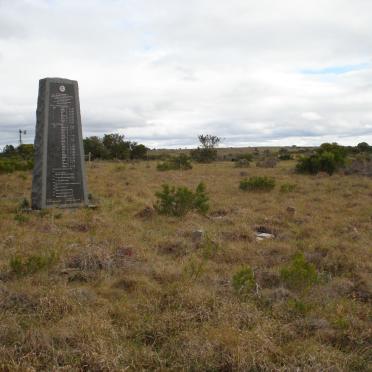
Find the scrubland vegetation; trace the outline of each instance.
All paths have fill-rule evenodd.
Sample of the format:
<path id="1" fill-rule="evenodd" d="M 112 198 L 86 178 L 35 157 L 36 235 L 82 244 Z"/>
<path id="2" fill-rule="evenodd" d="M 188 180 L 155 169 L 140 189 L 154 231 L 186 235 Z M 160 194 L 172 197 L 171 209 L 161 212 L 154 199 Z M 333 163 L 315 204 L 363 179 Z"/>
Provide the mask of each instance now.
<path id="1" fill-rule="evenodd" d="M 332 171 L 332 177 L 322 170 L 318 175 L 295 173 L 299 154 L 292 150 L 288 159 L 279 161 L 275 167 L 256 167 L 254 163 L 262 153 L 244 157 L 251 165 L 242 171 L 231 162 L 193 163 L 193 169 L 157 171 L 158 161 L 93 161 L 87 168 L 90 200 L 97 208 L 57 209 L 28 212 L 27 207 L 31 189 L 31 171 L 18 171 L 0 176 L 0 370 L 101 370 L 289 371 L 366 371 L 371 369 L 371 305 L 372 179 L 357 172 Z M 361 157 L 368 170 L 368 151 L 359 151 L 344 167 Z M 270 234 L 271 239 L 257 240 L 257 232 Z M 302 153 L 303 158 L 317 155 Z M 288 158 L 286 152 L 279 155 Z"/>

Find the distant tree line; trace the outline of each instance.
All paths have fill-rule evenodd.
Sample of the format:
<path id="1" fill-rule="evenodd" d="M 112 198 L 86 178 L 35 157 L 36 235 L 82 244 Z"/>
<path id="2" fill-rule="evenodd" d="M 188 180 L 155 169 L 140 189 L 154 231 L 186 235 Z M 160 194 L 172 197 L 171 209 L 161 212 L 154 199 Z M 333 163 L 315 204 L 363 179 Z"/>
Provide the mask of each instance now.
<path id="1" fill-rule="evenodd" d="M 15 147 L 12 145 L 5 145 L 0 155 L 1 158 L 16 158 L 26 160 L 33 160 L 34 154 L 34 148 L 33 144 L 22 144 L 17 147 Z"/>
<path id="2" fill-rule="evenodd" d="M 325 172 L 331 175 L 338 170 L 345 167 L 348 155 L 359 155 L 370 161 L 372 154 L 372 146 L 365 142 L 361 142 L 356 146 L 343 146 L 336 143 L 324 143 L 309 156 L 301 156 L 296 166 L 296 172 L 301 173 L 316 174 L 320 172 Z"/>
<path id="3" fill-rule="evenodd" d="M 95 136 L 88 137 L 83 140 L 84 146 L 84 151 L 86 155 L 91 154 L 92 159 L 102 159 L 107 160 L 118 159 L 122 160 L 133 159 L 146 159 L 147 155 L 148 149 L 145 145 L 125 140 L 124 135 L 116 134 L 105 134 L 102 138 Z"/>
<path id="4" fill-rule="evenodd" d="M 11 173 L 15 171 L 22 170 L 29 170 L 33 169 L 34 161 L 34 146 L 31 144 L 22 144 L 15 148 L 13 145 L 6 145 L 3 150 L 0 154 L 0 173 Z"/>

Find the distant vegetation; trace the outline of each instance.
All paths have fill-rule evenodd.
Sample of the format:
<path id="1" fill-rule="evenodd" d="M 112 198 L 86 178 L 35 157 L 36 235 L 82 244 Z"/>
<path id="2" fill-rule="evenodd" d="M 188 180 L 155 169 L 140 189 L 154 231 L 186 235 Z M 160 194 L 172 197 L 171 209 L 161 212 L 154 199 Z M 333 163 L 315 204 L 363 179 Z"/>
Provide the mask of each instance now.
<path id="1" fill-rule="evenodd" d="M 168 159 L 162 162 L 157 165 L 157 169 L 160 171 L 175 170 L 185 170 L 192 169 L 191 160 L 189 156 L 185 154 L 182 153 L 177 156 L 171 157 Z"/>
<path id="2" fill-rule="evenodd" d="M 200 163 L 210 163 L 217 160 L 234 161 L 235 167 L 242 168 L 249 167 L 252 162 L 256 161 L 256 167 L 267 168 L 274 168 L 279 161 L 297 160 L 294 170 L 298 173 L 315 175 L 321 171 L 330 175 L 341 170 L 344 174 L 356 174 L 372 176 L 372 146 L 365 142 L 361 142 L 356 146 L 342 146 L 336 143 L 323 143 L 319 148 L 300 148 L 296 147 L 275 149 L 260 149 L 256 148 L 250 152 L 243 150 L 238 151 L 234 149 L 228 154 L 225 149 L 217 149 L 222 138 L 209 134 L 197 136 L 200 144 L 195 150 L 175 150 L 151 151 L 144 145 L 136 142 L 126 141 L 124 135 L 112 133 L 101 137 L 93 136 L 83 139 L 85 156 L 90 155 L 91 160 L 99 159 L 106 160 L 162 160 L 156 167 L 159 171 L 192 169 L 192 161 Z M 10 173 L 20 170 L 29 170 L 33 169 L 34 146 L 30 144 L 23 144 L 17 147 L 6 145 L 0 155 L 0 173 Z"/>
<path id="3" fill-rule="evenodd" d="M 190 151 L 190 156 L 191 154 L 192 159 L 200 163 L 209 163 L 217 160 L 217 148 L 221 140 L 220 137 L 208 134 L 206 135 L 199 135 L 198 138 L 201 146 L 196 149 Z"/>
<path id="4" fill-rule="evenodd" d="M 316 153 L 309 156 L 300 158 L 296 166 L 296 170 L 300 173 L 316 174 L 321 171 L 327 173 L 331 175 L 337 170 L 345 166 L 348 152 L 346 148 L 335 143 L 332 144 L 326 143 L 320 146 Z"/>
<path id="5" fill-rule="evenodd" d="M 84 151 L 87 156 L 90 152 L 92 159 L 102 159 L 107 160 L 118 159 L 122 160 L 133 159 L 146 159 L 147 155 L 148 149 L 145 145 L 134 142 L 124 140 L 124 135 L 116 134 L 106 134 L 101 138 L 96 136 L 88 137 L 83 140 L 84 144 Z"/>
<path id="6" fill-rule="evenodd" d="M 364 159 L 371 160 L 372 150 L 372 146 L 369 146 L 367 142 L 363 142 L 354 147 L 347 147 L 339 145 L 336 143 L 324 143 L 312 154 L 308 156 L 302 156 L 299 160 L 296 166 L 296 171 L 299 173 L 316 174 L 320 172 L 325 172 L 331 175 L 335 172 L 346 166 L 348 157 L 357 154 L 362 154 Z"/>
<path id="7" fill-rule="evenodd" d="M 279 150 L 278 157 L 279 160 L 292 160 L 293 158 L 293 156 L 289 150 L 285 148 L 283 148 Z"/>
<path id="8" fill-rule="evenodd" d="M 28 170 L 33 169 L 33 164 L 34 148 L 32 144 L 23 144 L 15 148 L 15 147 L 11 145 L 6 145 L 0 155 L 0 173 L 11 173 L 15 171 L 22 170 Z"/>

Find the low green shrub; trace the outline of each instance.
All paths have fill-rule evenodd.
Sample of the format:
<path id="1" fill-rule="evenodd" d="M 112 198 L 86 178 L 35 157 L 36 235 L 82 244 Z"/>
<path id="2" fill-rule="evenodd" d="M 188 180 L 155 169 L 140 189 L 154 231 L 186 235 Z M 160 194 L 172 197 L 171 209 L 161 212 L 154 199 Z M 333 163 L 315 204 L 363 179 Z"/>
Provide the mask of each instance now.
<path id="1" fill-rule="evenodd" d="M 26 257 L 22 257 L 18 255 L 14 256 L 10 259 L 9 265 L 12 272 L 17 275 L 20 276 L 31 274 L 48 268 L 54 264 L 57 260 L 57 256 L 54 251 L 50 251 L 42 254 L 37 254 Z"/>
<path id="2" fill-rule="evenodd" d="M 22 210 L 29 209 L 31 207 L 30 202 L 27 198 L 23 198 L 20 202 L 19 204 L 19 208 L 17 209 Z"/>
<path id="3" fill-rule="evenodd" d="M 203 274 L 205 270 L 205 261 L 200 259 L 192 258 L 185 264 L 185 265 L 183 269 L 184 275 L 189 279 L 193 281 L 195 281 L 199 279 Z"/>
<path id="4" fill-rule="evenodd" d="M 265 158 L 256 162 L 256 167 L 265 168 L 275 168 L 277 164 L 277 159 L 273 157 L 268 157 L 270 158 Z"/>
<path id="5" fill-rule="evenodd" d="M 244 153 L 242 154 L 238 154 L 237 159 L 239 160 L 243 160 L 243 159 L 247 161 L 247 162 L 251 162 L 252 161 L 254 156 L 253 155 L 252 153 Z"/>
<path id="6" fill-rule="evenodd" d="M 248 179 L 243 179 L 240 183 L 240 189 L 244 190 L 245 191 L 271 191 L 275 186 L 275 179 L 264 176 L 254 176 L 256 177 L 251 177 Z"/>
<path id="7" fill-rule="evenodd" d="M 19 212 L 15 214 L 14 220 L 21 224 L 24 223 L 28 222 L 29 221 L 29 217 L 24 214 L 23 214 Z"/>
<path id="8" fill-rule="evenodd" d="M 194 210 L 205 215 L 209 208 L 209 199 L 206 193 L 204 183 L 199 183 L 199 184 L 194 192 L 186 187 L 172 187 L 167 184 L 162 185 L 162 191 L 156 192 L 156 196 L 158 199 L 154 207 L 159 212 L 157 213 L 173 216 L 185 216 L 189 211 Z"/>
<path id="9" fill-rule="evenodd" d="M 24 171 L 33 169 L 33 160 L 25 160 L 18 158 L 3 158 L 5 159 L 0 159 L 0 173 L 11 173 L 15 171 Z"/>
<path id="10" fill-rule="evenodd" d="M 297 187 L 297 184 L 285 183 L 280 186 L 280 192 L 285 193 L 287 193 L 295 191 Z"/>
<path id="11" fill-rule="evenodd" d="M 250 167 L 250 162 L 246 159 L 237 159 L 239 160 L 235 161 L 235 167 L 238 168 L 245 168 Z"/>
<path id="12" fill-rule="evenodd" d="M 283 283 L 288 287 L 294 289 L 304 289 L 309 287 L 318 282 L 318 274 L 316 269 L 314 265 L 306 261 L 303 253 L 297 253 L 294 257 L 291 263 L 280 270 L 280 277 Z"/>
<path id="13" fill-rule="evenodd" d="M 192 169 L 191 161 L 190 157 L 185 154 L 179 154 L 179 155 L 166 160 L 161 163 L 160 162 L 157 166 L 157 170 L 161 171 L 174 170 L 185 170 Z"/>
<path id="14" fill-rule="evenodd" d="M 199 248 L 201 251 L 204 259 L 209 259 L 215 256 L 219 250 L 220 248 L 218 244 L 218 243 L 213 240 L 208 236 L 206 236 L 203 240 L 199 246 Z"/>
<path id="15" fill-rule="evenodd" d="M 240 295 L 246 295 L 252 292 L 255 288 L 255 284 L 254 275 L 252 270 L 250 267 L 246 266 L 241 269 L 235 273 L 232 279 L 232 285 L 235 292 Z"/>
<path id="16" fill-rule="evenodd" d="M 313 308 L 312 304 L 304 302 L 304 301 L 297 299 L 289 299 L 287 303 L 289 313 L 295 316 L 304 316 Z"/>

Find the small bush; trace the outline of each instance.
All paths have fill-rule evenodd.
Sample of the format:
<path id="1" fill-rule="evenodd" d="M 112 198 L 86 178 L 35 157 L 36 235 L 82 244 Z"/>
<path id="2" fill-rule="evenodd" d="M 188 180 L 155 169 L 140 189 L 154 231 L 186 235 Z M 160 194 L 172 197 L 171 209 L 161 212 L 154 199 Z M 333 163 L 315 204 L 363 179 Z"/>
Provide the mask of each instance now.
<path id="1" fill-rule="evenodd" d="M 199 246 L 199 250 L 200 248 L 204 259 L 209 259 L 215 256 L 219 250 L 220 248 L 218 244 L 208 236 L 206 236 L 203 240 Z"/>
<path id="2" fill-rule="evenodd" d="M 278 155 L 278 159 L 283 161 L 284 160 L 289 160 L 293 159 L 293 157 L 289 150 L 284 148 L 282 149 L 280 149 Z"/>
<path id="3" fill-rule="evenodd" d="M 309 156 L 303 156 L 299 159 L 297 164 L 296 165 L 296 172 L 300 173 L 317 174 L 320 170 L 320 164 L 319 159 L 316 155 L 313 155 Z"/>
<path id="4" fill-rule="evenodd" d="M 350 162 L 345 169 L 345 175 L 358 174 L 363 176 L 367 176 L 371 177 L 372 175 L 372 156 L 370 154 L 362 156 L 358 156 Z"/>
<path id="5" fill-rule="evenodd" d="M 204 184 L 205 183 L 199 183 L 194 194 L 194 199 L 193 204 L 195 209 L 201 213 L 204 214 L 209 210 L 209 199 L 206 193 L 206 188 Z"/>
<path id="6" fill-rule="evenodd" d="M 191 280 L 194 281 L 198 280 L 203 274 L 205 270 L 205 264 L 204 260 L 198 260 L 194 258 L 191 258 L 186 264 L 183 269 L 184 275 Z"/>
<path id="7" fill-rule="evenodd" d="M 292 192 L 296 190 L 297 186 L 296 184 L 286 183 L 285 183 L 280 186 L 280 192 L 285 193 L 287 193 Z"/>
<path id="8" fill-rule="evenodd" d="M 265 177 L 256 176 L 258 177 L 251 177 L 248 179 L 243 179 L 240 183 L 240 189 L 244 190 L 245 191 L 268 191 L 272 190 L 275 186 L 275 179 L 264 176 Z"/>
<path id="9" fill-rule="evenodd" d="M 25 223 L 29 221 L 29 217 L 21 213 L 16 213 L 16 216 L 15 214 L 14 220 L 18 222 L 19 223 Z"/>
<path id="10" fill-rule="evenodd" d="M 174 170 L 185 170 L 192 169 L 191 161 L 190 157 L 185 154 L 181 154 L 179 155 L 171 158 L 157 165 L 157 170 L 161 171 Z"/>
<path id="11" fill-rule="evenodd" d="M 27 198 L 23 198 L 21 202 L 19 204 L 19 210 L 29 209 L 31 207 L 30 204 L 29 200 Z"/>
<path id="12" fill-rule="evenodd" d="M 204 184 L 200 183 L 197 187 L 195 192 L 193 192 L 186 187 L 178 187 L 177 189 L 173 186 L 171 187 L 166 184 L 162 186 L 162 191 L 160 191 L 155 194 L 158 199 L 154 207 L 161 214 L 173 216 L 185 216 L 190 210 L 195 210 L 203 214 L 207 212 L 209 208 L 209 204 L 208 203 L 209 199 L 206 193 Z"/>
<path id="13" fill-rule="evenodd" d="M 253 291 L 255 287 L 255 283 L 254 276 L 253 272 L 251 268 L 247 266 L 248 267 L 244 267 L 234 274 L 233 278 L 232 279 L 232 285 L 236 293 L 240 295 L 246 295 Z"/>
<path id="14" fill-rule="evenodd" d="M 281 269 L 280 274 L 281 279 L 287 287 L 295 289 L 303 289 L 311 286 L 318 282 L 318 274 L 314 265 L 306 261 L 303 252 L 295 255 L 291 263 L 287 266 Z"/>
<path id="15" fill-rule="evenodd" d="M 267 168 L 275 168 L 277 164 L 277 159 L 273 158 L 266 158 L 268 159 L 261 160 L 257 162 L 256 163 L 256 167 Z"/>
<path id="16" fill-rule="evenodd" d="M 32 255 L 26 258 L 17 255 L 11 258 L 9 264 L 11 271 L 17 275 L 21 276 L 35 273 L 35 272 L 43 270 L 49 267 L 56 262 L 56 255 L 54 251 L 46 253 L 39 255 Z"/>
<path id="17" fill-rule="evenodd" d="M 235 163 L 235 167 L 238 168 L 246 168 L 250 166 L 250 164 L 248 160 L 246 159 L 238 159 Z"/>
<path id="18" fill-rule="evenodd" d="M 253 154 L 251 153 L 242 153 L 244 154 L 239 154 L 237 157 L 238 160 L 243 160 L 243 159 L 247 161 L 247 162 L 251 162 L 253 159 Z"/>
<path id="19" fill-rule="evenodd" d="M 304 302 L 298 299 L 289 299 L 287 305 L 288 305 L 288 309 L 291 314 L 295 316 L 304 316 L 311 310 L 313 306 L 311 304 L 307 303 Z"/>

